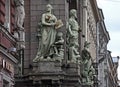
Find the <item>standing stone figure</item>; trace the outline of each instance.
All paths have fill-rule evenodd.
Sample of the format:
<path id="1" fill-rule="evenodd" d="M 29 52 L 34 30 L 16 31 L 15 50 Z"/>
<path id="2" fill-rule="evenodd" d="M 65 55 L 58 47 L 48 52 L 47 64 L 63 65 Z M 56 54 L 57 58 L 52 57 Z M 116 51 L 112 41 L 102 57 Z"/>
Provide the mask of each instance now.
<path id="1" fill-rule="evenodd" d="M 58 20 L 57 19 L 52 13 L 53 12 L 51 12 L 53 8 L 49 3 L 46 7 L 47 9 L 46 13 L 43 14 L 42 17 L 41 23 L 38 24 L 41 24 L 40 30 L 41 34 L 41 39 L 39 41 L 39 46 L 38 51 L 36 56 L 33 60 L 33 62 L 37 62 L 41 60 L 42 59 L 48 59 L 46 60 L 53 58 L 53 54 L 55 53 L 54 50 L 54 44 L 56 39 L 56 35 L 57 31 L 55 27 Z"/>
<path id="2" fill-rule="evenodd" d="M 67 41 L 68 45 L 68 50 L 69 60 L 72 62 L 76 62 L 76 59 L 80 58 L 80 56 L 78 50 L 79 45 L 78 42 L 78 38 L 79 26 L 77 20 L 76 22 L 77 14 L 77 13 L 75 9 L 71 9 L 73 10 L 70 10 L 70 17 L 68 23 L 68 27 L 67 31 L 68 37 L 68 43 Z"/>
<path id="3" fill-rule="evenodd" d="M 20 29 L 21 30 L 25 29 L 24 28 L 23 25 L 25 16 L 24 5 L 24 0 L 14 0 L 16 8 L 15 21 L 16 25 L 15 23 L 15 27 Z"/>
<path id="4" fill-rule="evenodd" d="M 20 41 L 16 44 L 18 44 L 18 47 L 17 47 L 20 51 L 21 52 L 23 51 L 19 49 L 24 49 L 25 47 L 25 34 L 23 25 L 25 16 L 24 5 L 24 0 L 14 0 L 15 8 L 15 28 L 13 33 L 13 37 L 18 41 Z M 23 60 L 23 57 L 21 57 L 20 61 L 18 63 L 18 68 L 17 66 L 18 70 L 18 74 L 22 75 L 22 64 L 21 60 Z"/>
<path id="5" fill-rule="evenodd" d="M 92 85 L 93 83 L 93 76 L 94 72 L 95 72 L 93 67 L 92 64 L 91 59 L 91 55 L 88 50 L 90 43 L 89 43 L 86 41 L 85 40 L 84 49 L 82 51 L 82 68 L 83 66 L 82 75 L 82 83 L 86 85 Z"/>
<path id="6" fill-rule="evenodd" d="M 25 34 L 23 25 L 25 16 L 24 5 L 24 0 L 14 0 L 15 8 L 15 31 L 13 33 L 16 39 L 16 35 L 18 40 L 19 40 L 20 48 L 24 49 L 25 47 Z M 18 38 L 18 36 L 19 36 L 19 37 Z"/>

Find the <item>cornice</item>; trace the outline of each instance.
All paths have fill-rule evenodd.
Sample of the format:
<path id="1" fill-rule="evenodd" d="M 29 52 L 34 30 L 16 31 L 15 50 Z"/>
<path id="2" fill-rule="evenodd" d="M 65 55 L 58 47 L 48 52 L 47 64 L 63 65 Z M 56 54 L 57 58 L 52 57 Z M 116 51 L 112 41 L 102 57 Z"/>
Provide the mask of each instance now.
<path id="1" fill-rule="evenodd" d="M 16 39 L 11 35 L 13 34 L 9 34 L 11 33 L 6 29 L 8 28 L 6 28 L 2 25 L 0 23 L 0 31 L 4 33 L 7 37 L 7 38 L 13 42 L 17 42 Z"/>
<path id="2" fill-rule="evenodd" d="M 0 52 L 6 56 L 12 61 L 15 63 L 18 63 L 18 61 L 15 57 L 10 54 L 0 45 Z"/>

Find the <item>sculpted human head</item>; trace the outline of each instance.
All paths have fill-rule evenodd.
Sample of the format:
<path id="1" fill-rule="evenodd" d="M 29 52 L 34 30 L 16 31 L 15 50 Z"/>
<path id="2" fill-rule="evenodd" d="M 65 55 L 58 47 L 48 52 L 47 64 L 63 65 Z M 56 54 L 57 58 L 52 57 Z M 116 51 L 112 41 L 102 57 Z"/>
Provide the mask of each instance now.
<path id="1" fill-rule="evenodd" d="M 77 11 L 75 9 L 71 9 L 70 12 L 70 17 L 75 16 L 73 17 L 77 18 Z"/>
<path id="2" fill-rule="evenodd" d="M 49 4 L 45 7 L 47 8 L 47 12 L 52 12 L 50 11 L 54 8 Z"/>

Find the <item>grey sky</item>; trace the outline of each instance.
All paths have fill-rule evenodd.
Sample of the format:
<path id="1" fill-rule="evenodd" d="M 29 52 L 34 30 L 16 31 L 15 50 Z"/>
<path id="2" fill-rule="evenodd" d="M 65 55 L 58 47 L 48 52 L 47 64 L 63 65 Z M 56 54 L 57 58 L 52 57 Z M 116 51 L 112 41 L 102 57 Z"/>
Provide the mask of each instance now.
<path id="1" fill-rule="evenodd" d="M 105 19 L 105 21 L 106 27 L 110 35 L 111 40 L 110 41 L 108 45 L 108 51 L 109 49 L 112 53 L 112 56 L 119 56 L 120 54 L 120 28 L 119 30 L 120 26 L 120 21 L 119 23 L 120 19 L 120 10 L 119 12 L 120 6 L 120 0 L 96 0 L 98 1 L 98 5 L 101 9 L 102 8 Z"/>
<path id="2" fill-rule="evenodd" d="M 111 54 L 113 57 L 120 56 L 120 0 L 96 0 L 98 1 L 98 5 L 101 9 L 102 8 L 105 19 L 105 21 L 106 27 L 110 35 L 111 40 L 110 41 L 108 45 L 108 51 L 109 49 L 112 53 Z M 118 68 L 118 79 L 120 79 L 120 65 Z M 119 66 L 120 64 L 120 59 L 119 61 Z"/>

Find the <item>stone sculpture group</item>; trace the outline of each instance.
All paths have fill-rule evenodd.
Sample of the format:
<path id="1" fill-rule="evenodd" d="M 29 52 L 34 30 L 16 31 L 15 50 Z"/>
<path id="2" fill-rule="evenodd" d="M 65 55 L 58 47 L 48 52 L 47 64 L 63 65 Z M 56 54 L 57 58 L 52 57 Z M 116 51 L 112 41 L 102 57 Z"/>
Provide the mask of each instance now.
<path id="1" fill-rule="evenodd" d="M 38 51 L 36 56 L 33 60 L 33 62 L 38 62 L 42 60 L 57 60 L 61 61 L 63 59 L 64 53 L 63 45 L 64 43 L 63 34 L 62 32 L 58 32 L 57 30 L 62 27 L 63 24 L 61 20 L 59 20 L 53 15 L 51 11 L 52 11 L 53 7 L 49 4 L 45 7 L 47 8 L 46 14 L 45 12 L 42 16 L 41 22 L 39 24 L 40 27 L 39 28 L 40 33 L 39 34 L 40 38 L 39 36 L 39 46 Z M 70 62 L 74 62 L 75 63 L 80 57 L 78 50 L 79 45 L 78 42 L 78 38 L 79 26 L 77 20 L 76 22 L 77 14 L 77 13 L 75 9 L 72 9 L 70 12 L 70 17 L 68 22 L 68 26 L 67 26 L 68 28 L 66 29 L 68 37 L 67 38 L 68 52 L 69 56 L 68 57 L 70 58 L 68 58 Z"/>
<path id="2" fill-rule="evenodd" d="M 63 38 L 63 33 L 58 31 L 63 26 L 63 22 L 59 19 L 56 18 L 56 17 L 52 12 L 53 7 L 49 4 L 46 7 L 46 13 L 42 14 L 42 16 L 41 20 L 38 24 L 39 28 L 38 29 L 39 45 L 37 54 L 35 58 L 34 57 L 33 62 L 38 63 L 41 61 L 57 61 L 62 62 L 62 61 L 64 58 L 64 48 L 66 47 L 67 50 L 66 54 L 68 55 L 67 58 L 69 63 L 80 63 L 83 65 L 82 74 L 81 74 L 83 78 L 82 81 L 82 83 L 87 84 L 93 84 L 92 79 L 93 79 L 93 75 L 95 72 L 93 67 L 91 63 L 91 56 L 88 50 L 90 43 L 85 42 L 84 47 L 84 48 L 82 51 L 81 55 L 80 57 L 79 47 L 79 43 L 78 39 L 79 33 L 80 30 L 79 25 L 76 19 L 77 19 L 77 12 L 75 9 L 71 9 L 70 12 L 70 16 L 68 21 L 66 25 L 67 25 L 66 30 L 66 46 L 65 45 L 64 47 L 65 42 Z M 14 36 L 21 41 L 25 42 L 24 32 L 24 28 L 23 25 L 25 16 L 24 5 L 24 0 L 14 0 L 15 4 L 16 11 L 15 20 L 15 25 Z M 21 45 L 25 46 L 24 45 L 23 42 Z M 77 61 L 81 60 L 80 61 L 80 62 Z"/>
<path id="3" fill-rule="evenodd" d="M 52 12 L 53 7 L 49 4 L 45 7 L 47 8 L 46 13 L 42 14 L 42 16 L 41 20 L 38 24 L 39 27 L 38 30 L 39 43 L 38 50 L 36 56 L 33 60 L 33 63 L 38 63 L 42 61 L 57 61 L 62 62 L 62 61 L 64 58 L 64 48 L 66 47 L 66 53 L 68 58 L 67 58 L 69 63 L 79 63 L 83 64 L 83 68 L 82 75 L 83 77 L 82 82 L 86 84 L 93 84 L 92 80 L 93 78 L 94 69 L 90 63 L 91 56 L 88 50 L 87 49 L 88 44 L 86 41 L 85 44 L 84 48 L 82 51 L 82 56 L 80 56 L 79 47 L 79 43 L 78 39 L 79 33 L 80 30 L 79 25 L 76 19 L 77 19 L 77 12 L 75 9 L 71 9 L 70 12 L 70 17 L 67 24 L 66 31 L 66 41 L 64 41 L 63 36 L 65 37 L 65 35 L 61 32 L 59 32 L 59 29 L 62 28 L 63 24 L 63 22 L 59 19 L 56 18 L 56 17 Z M 14 33 L 15 37 L 20 35 L 20 41 L 25 41 L 24 33 L 24 29 L 23 25 L 25 16 L 24 5 L 24 0 L 14 0 L 16 8 L 15 23 L 15 29 Z M 66 42 L 66 46 L 63 45 L 65 45 Z M 80 62 L 77 61 L 81 60 L 80 61 Z M 24 45 L 23 43 L 22 45 Z"/>

